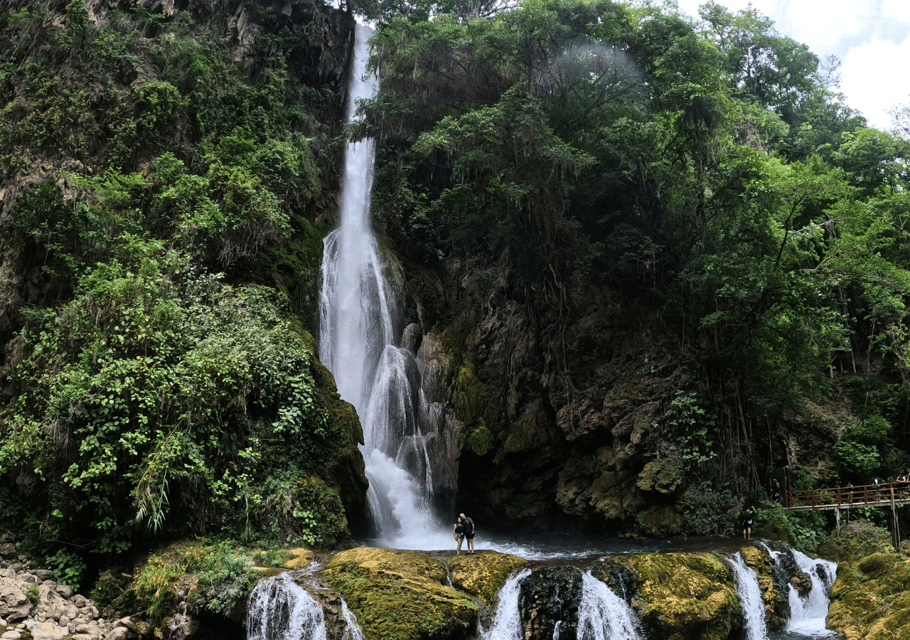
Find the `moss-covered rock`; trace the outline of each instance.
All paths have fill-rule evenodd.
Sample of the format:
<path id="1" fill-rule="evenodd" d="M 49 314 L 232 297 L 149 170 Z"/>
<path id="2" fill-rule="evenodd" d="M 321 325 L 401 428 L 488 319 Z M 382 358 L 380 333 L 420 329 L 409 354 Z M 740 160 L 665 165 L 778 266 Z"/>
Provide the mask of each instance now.
<path id="1" fill-rule="evenodd" d="M 775 578 L 772 565 L 769 556 L 757 547 L 743 547 L 740 551 L 747 565 L 756 572 L 765 609 L 766 619 L 770 627 L 775 628 L 783 627 L 789 614 L 789 601 L 788 594 L 783 592 L 781 586 Z"/>
<path id="2" fill-rule="evenodd" d="M 910 559 L 897 554 L 878 552 L 857 561 L 847 561 L 838 566 L 838 576 L 830 595 L 831 602 L 827 619 L 828 628 L 843 633 L 847 640 L 910 640 Z"/>
<path id="3" fill-rule="evenodd" d="M 635 555 L 619 558 L 620 562 L 632 569 L 638 576 L 638 614 L 650 637 L 668 640 L 721 640 L 727 638 L 733 630 L 741 625 L 741 613 L 729 566 L 718 557 L 708 553 L 669 553 Z"/>
<path id="4" fill-rule="evenodd" d="M 356 616 L 367 640 L 381 640 L 454 639 L 471 637 L 476 626 L 478 607 L 468 596 L 446 585 L 446 566 L 426 553 L 372 548 L 357 548 L 334 555 L 321 575 L 331 587 L 341 593 Z"/>
<path id="5" fill-rule="evenodd" d="M 516 570 L 528 564 L 528 561 L 517 556 L 482 551 L 474 554 L 456 556 L 448 561 L 451 582 L 455 588 L 477 597 L 484 601 L 488 605 L 492 606 L 495 602 L 496 596 L 511 574 Z"/>
<path id="6" fill-rule="evenodd" d="M 888 531 L 865 522 L 860 521 L 843 526 L 838 533 L 832 535 L 822 544 L 818 548 L 818 553 L 828 559 L 838 562 L 857 560 L 878 552 L 890 553 L 894 550 L 891 543 L 891 537 Z"/>
<path id="7" fill-rule="evenodd" d="M 684 479 L 684 472 L 681 460 L 679 456 L 668 457 L 648 462 L 639 474 L 637 482 L 638 488 L 644 491 L 651 491 L 663 494 L 670 494 L 682 486 Z"/>
<path id="8" fill-rule="evenodd" d="M 678 536 L 682 533 L 684 525 L 683 519 L 676 511 L 672 505 L 657 505 L 637 514 L 635 519 L 636 525 L 636 532 L 647 537 L 657 538 Z"/>

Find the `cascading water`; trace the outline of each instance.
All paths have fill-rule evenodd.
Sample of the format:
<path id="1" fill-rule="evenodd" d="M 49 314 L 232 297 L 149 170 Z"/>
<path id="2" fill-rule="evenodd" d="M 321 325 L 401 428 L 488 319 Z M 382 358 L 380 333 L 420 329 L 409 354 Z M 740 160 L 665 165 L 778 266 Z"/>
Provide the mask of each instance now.
<path id="1" fill-rule="evenodd" d="M 837 567 L 836 563 L 820 559 L 813 559 L 798 551 L 792 550 L 794 559 L 800 571 L 810 575 L 812 587 L 805 598 L 800 597 L 793 585 L 789 585 L 789 600 L 791 615 L 787 630 L 799 634 L 816 637 L 834 635 L 825 625 L 829 604 L 828 594 L 835 580 Z"/>
<path id="2" fill-rule="evenodd" d="M 626 602 L 614 593 L 606 584 L 592 576 L 590 572 L 585 572 L 583 576 L 582 591 L 577 634 L 577 640 L 641 640 L 640 626 L 634 613 Z"/>
<path id="3" fill-rule="evenodd" d="M 345 630 L 342 637 L 342 640 L 365 640 L 362 631 L 357 623 L 354 615 L 350 611 L 344 599 L 342 599 L 342 614 L 346 624 Z"/>
<path id="4" fill-rule="evenodd" d="M 412 353 L 395 345 L 402 330 L 399 307 L 385 274 L 394 267 L 384 262 L 370 228 L 369 218 L 374 156 L 374 141 L 368 139 L 347 143 L 341 201 L 341 225 L 325 238 L 320 299 L 320 359 L 334 374 L 340 395 L 355 407 L 363 425 L 365 445 L 362 449 L 370 485 L 367 498 L 373 522 L 382 544 L 407 548 L 434 548 L 451 545 L 451 534 L 433 519 L 428 504 L 433 485 L 431 455 L 427 448 L 430 439 L 422 433 L 424 407 L 419 370 Z M 375 96 L 379 85 L 375 74 L 367 74 L 369 27 L 357 24 L 347 121 L 355 120 L 358 101 Z"/>
<path id="5" fill-rule="evenodd" d="M 524 569 L 511 575 L 500 591 L 498 597 L 498 604 L 493 624 L 489 631 L 484 630 L 480 624 L 477 629 L 482 640 L 522 640 L 522 634 L 520 614 L 518 603 L 520 593 L 521 581 L 532 572 L 528 569 Z"/>
<path id="6" fill-rule="evenodd" d="M 259 581 L 249 596 L 247 619 L 247 640 L 326 640 L 326 627 L 322 607 L 301 587 L 292 581 L 287 573 Z"/>
<path id="7" fill-rule="evenodd" d="M 729 559 L 734 571 L 734 580 L 744 617 L 747 640 L 766 640 L 767 636 L 764 607 L 757 574 L 753 569 L 746 564 L 741 554 L 738 552 Z"/>

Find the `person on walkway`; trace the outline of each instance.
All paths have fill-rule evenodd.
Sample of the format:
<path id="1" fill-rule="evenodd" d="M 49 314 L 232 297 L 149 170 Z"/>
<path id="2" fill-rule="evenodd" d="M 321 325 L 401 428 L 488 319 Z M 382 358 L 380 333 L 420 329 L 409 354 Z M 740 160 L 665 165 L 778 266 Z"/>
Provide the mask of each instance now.
<path id="1" fill-rule="evenodd" d="M 743 536 L 744 540 L 750 540 L 752 531 L 753 522 L 755 514 L 755 506 L 750 506 L 742 513 L 742 518 Z"/>
<path id="2" fill-rule="evenodd" d="M 457 543 L 456 555 L 460 555 L 460 553 L 465 534 L 464 532 L 465 530 L 463 522 L 463 514 L 457 518 L 456 522 L 453 526 L 454 537 Z"/>
<path id="3" fill-rule="evenodd" d="M 469 517 L 466 517 L 463 513 L 459 515 L 464 528 L 464 536 L 467 541 L 467 554 L 474 554 L 474 541 L 475 533 L 473 520 Z"/>

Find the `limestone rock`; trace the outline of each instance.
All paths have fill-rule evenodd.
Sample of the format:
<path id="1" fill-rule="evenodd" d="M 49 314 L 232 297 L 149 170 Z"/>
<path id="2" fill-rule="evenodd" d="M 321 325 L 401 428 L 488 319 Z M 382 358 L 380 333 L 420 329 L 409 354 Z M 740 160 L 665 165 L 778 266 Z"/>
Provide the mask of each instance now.
<path id="1" fill-rule="evenodd" d="M 128 640 L 131 633 L 129 629 L 125 627 L 122 626 L 118 627 L 114 627 L 104 636 L 104 640 Z"/>
<path id="2" fill-rule="evenodd" d="M 497 594 L 512 573 L 518 569 L 528 564 L 527 560 L 517 556 L 480 551 L 470 555 L 461 555 L 453 557 L 448 560 L 448 565 L 451 582 L 454 587 L 482 599 L 487 605 L 492 606 L 495 602 Z"/>
<path id="3" fill-rule="evenodd" d="M 26 620 L 25 627 L 30 633 L 34 640 L 62 640 L 68 636 L 69 632 L 67 628 L 59 626 L 51 621 L 40 622 L 35 620 Z"/>
<path id="4" fill-rule="evenodd" d="M 408 638 L 431 637 L 445 638 L 468 637 L 476 625 L 478 611 L 477 606 L 468 596 L 446 585 L 446 570 L 443 564 L 426 553 L 361 547 L 335 554 L 321 574 L 331 587 L 342 594 L 363 628 L 365 636 L 387 640 L 404 640 Z M 396 612 L 394 615 L 375 616 L 376 611 Z"/>
<path id="5" fill-rule="evenodd" d="M 33 607 L 32 603 L 29 598 L 27 584 L 16 579 L 6 578 L 0 578 L 0 616 L 11 622 L 16 622 L 25 619 L 29 614 Z"/>

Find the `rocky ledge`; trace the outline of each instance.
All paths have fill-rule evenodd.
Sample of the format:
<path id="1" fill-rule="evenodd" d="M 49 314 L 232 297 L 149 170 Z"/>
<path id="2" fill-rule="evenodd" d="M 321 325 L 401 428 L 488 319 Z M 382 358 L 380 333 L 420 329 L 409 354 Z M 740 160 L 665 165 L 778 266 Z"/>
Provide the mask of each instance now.
<path id="1" fill-rule="evenodd" d="M 0 546 L 0 555 L 5 559 L 0 562 L 0 640 L 18 640 L 23 637 L 38 640 L 123 640 L 140 637 L 146 631 L 141 623 L 137 623 L 129 618 L 112 621 L 104 619 L 93 601 L 79 594 L 74 594 L 70 587 L 56 582 L 54 574 L 51 570 L 33 568 L 28 558 L 19 555 L 16 545 L 7 539 Z"/>

